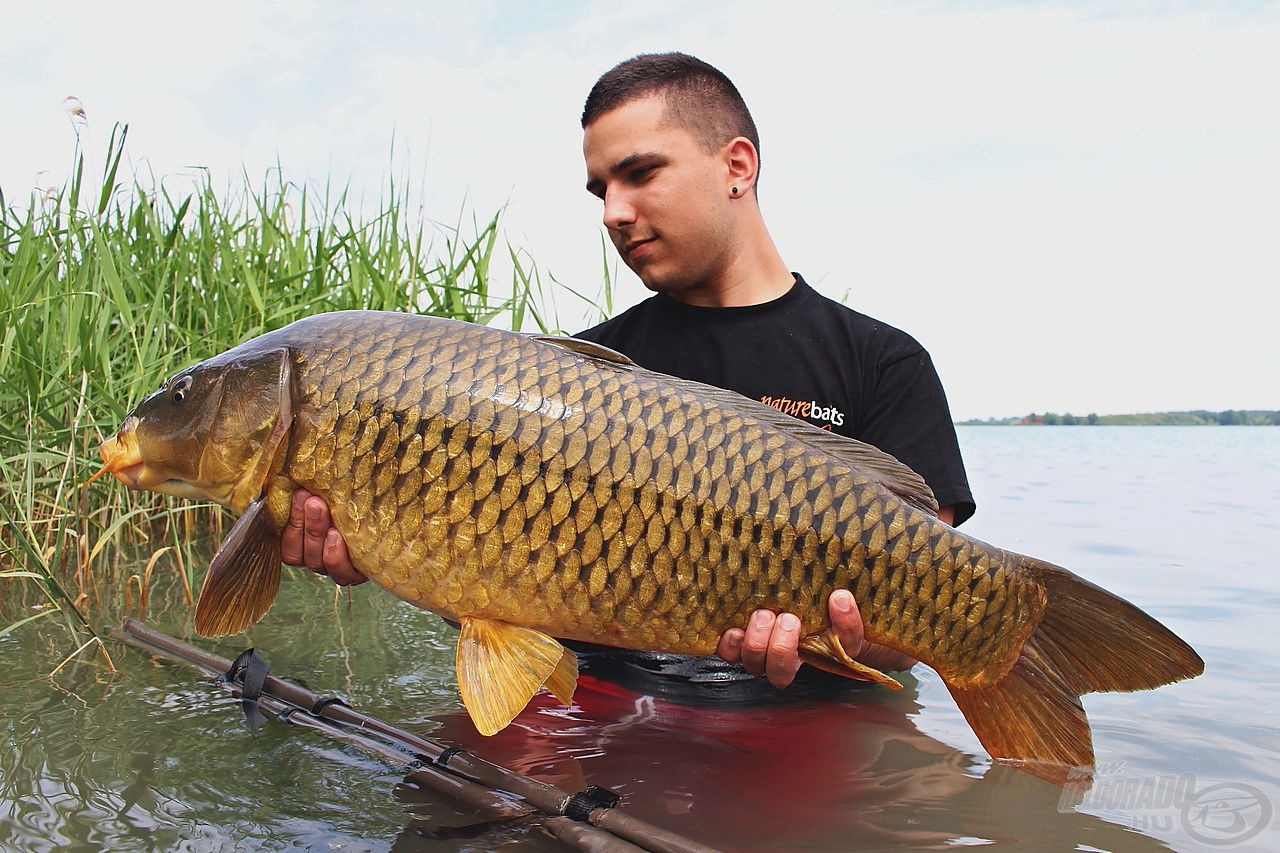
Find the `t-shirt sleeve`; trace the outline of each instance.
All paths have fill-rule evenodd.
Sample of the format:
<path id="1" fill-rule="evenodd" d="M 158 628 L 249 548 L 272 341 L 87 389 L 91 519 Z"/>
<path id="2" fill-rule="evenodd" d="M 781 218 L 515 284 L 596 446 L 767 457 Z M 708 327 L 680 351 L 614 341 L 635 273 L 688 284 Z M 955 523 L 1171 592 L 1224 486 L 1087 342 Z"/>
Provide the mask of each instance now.
<path id="1" fill-rule="evenodd" d="M 891 454 L 920 474 L 931 487 L 940 507 L 955 505 L 955 524 L 959 524 L 973 515 L 976 507 L 968 481 L 943 387 L 928 352 L 918 346 L 913 352 L 884 364 L 868 397 L 871 401 L 864 420 L 861 439 Z"/>

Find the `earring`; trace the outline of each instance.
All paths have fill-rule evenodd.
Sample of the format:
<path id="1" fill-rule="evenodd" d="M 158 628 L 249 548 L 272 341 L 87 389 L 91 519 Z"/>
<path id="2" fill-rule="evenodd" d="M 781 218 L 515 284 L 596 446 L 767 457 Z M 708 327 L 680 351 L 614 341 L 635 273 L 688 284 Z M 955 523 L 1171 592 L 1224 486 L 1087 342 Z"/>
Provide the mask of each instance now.
<path id="1" fill-rule="evenodd" d="M 739 188 L 735 186 L 735 187 L 732 188 L 731 193 L 735 195 L 739 193 Z"/>

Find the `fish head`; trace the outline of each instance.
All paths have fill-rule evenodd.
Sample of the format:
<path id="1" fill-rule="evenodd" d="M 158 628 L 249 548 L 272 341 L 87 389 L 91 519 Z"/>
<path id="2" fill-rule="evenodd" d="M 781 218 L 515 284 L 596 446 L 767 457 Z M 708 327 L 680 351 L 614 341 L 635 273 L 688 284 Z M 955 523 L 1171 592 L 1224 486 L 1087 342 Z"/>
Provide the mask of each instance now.
<path id="1" fill-rule="evenodd" d="M 219 503 L 239 513 L 260 495 L 278 451 L 283 445 L 291 419 L 290 368 L 286 350 L 237 353 L 236 349 L 177 373 L 127 414 L 117 434 L 100 444 L 99 453 L 105 464 L 103 469 L 130 488 Z"/>

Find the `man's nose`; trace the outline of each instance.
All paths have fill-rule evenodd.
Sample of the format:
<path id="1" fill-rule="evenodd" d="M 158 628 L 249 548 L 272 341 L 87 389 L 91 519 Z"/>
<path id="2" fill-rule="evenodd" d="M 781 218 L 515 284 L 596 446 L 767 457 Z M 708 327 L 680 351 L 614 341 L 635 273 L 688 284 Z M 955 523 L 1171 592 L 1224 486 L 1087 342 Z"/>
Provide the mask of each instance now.
<path id="1" fill-rule="evenodd" d="M 606 191 L 604 201 L 603 224 L 610 230 L 618 230 L 634 223 L 635 219 L 635 208 L 627 192 L 611 188 Z"/>

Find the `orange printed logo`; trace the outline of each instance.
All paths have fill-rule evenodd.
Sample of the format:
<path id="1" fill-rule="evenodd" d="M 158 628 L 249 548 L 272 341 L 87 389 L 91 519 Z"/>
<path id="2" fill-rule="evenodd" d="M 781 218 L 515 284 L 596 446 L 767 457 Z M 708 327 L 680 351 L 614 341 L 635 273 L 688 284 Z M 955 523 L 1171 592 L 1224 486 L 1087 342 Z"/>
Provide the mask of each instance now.
<path id="1" fill-rule="evenodd" d="M 804 400 L 796 400 L 785 397 L 773 397 L 767 395 L 761 398 L 761 402 L 785 414 L 795 417 L 815 421 L 823 428 L 828 430 L 844 425 L 845 414 L 834 406 L 823 406 L 817 402 Z"/>

